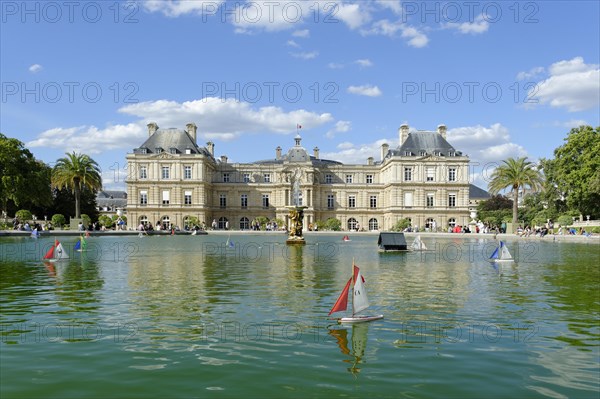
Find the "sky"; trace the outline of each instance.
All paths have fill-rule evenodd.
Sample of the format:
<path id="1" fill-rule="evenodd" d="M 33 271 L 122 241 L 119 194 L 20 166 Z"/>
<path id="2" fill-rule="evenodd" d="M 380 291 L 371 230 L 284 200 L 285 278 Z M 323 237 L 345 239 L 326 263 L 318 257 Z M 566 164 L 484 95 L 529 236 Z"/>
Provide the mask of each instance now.
<path id="1" fill-rule="evenodd" d="M 412 130 L 435 130 L 440 123 L 448 127 L 448 142 L 471 158 L 470 180 L 485 189 L 490 171 L 507 157 L 549 158 L 574 126 L 584 125 L 600 126 L 600 1 L 478 1 L 456 2 L 375 0 L 353 1 L 180 1 L 152 0 L 148 1 L 0 1 L 0 133 L 23 141 L 36 157 L 51 165 L 66 152 L 85 152 L 97 161 L 102 170 L 104 189 L 125 189 L 126 155 L 148 138 L 147 124 L 154 121 L 162 128 L 183 128 L 191 121 L 198 126 L 198 143 L 215 142 L 215 156 L 227 155 L 230 162 L 246 162 L 274 158 L 277 145 L 287 152 L 299 130 L 306 150 L 319 146 L 321 158 L 363 164 L 372 156 L 379 161 L 382 142 L 394 149 L 399 143 L 398 126 L 407 123 Z"/>

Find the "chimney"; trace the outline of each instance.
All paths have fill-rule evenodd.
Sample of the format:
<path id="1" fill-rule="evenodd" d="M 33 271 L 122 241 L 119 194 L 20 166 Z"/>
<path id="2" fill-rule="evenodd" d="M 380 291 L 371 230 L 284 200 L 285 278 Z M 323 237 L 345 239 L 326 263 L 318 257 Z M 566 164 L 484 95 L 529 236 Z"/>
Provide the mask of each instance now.
<path id="1" fill-rule="evenodd" d="M 319 159 L 319 148 L 315 146 L 313 150 L 314 154 L 314 157 L 317 159 Z"/>
<path id="2" fill-rule="evenodd" d="M 197 131 L 197 127 L 193 122 L 186 124 L 187 131 L 190 135 L 195 143 L 196 143 L 197 136 L 196 135 Z"/>
<path id="3" fill-rule="evenodd" d="M 399 127 L 400 145 L 401 145 L 405 142 L 408 137 L 409 131 L 409 125 L 407 124 L 402 124 L 400 128 Z"/>
<path id="4" fill-rule="evenodd" d="M 151 122 L 148 124 L 147 125 L 149 136 L 151 136 L 157 131 L 159 127 L 158 126 L 155 122 Z"/>
<path id="5" fill-rule="evenodd" d="M 374 163 L 374 158 L 372 157 L 368 157 L 367 160 L 367 165 L 373 165 Z"/>
<path id="6" fill-rule="evenodd" d="M 386 143 L 385 143 L 381 145 L 381 160 L 383 161 L 388 152 L 389 148 L 389 145 Z"/>
<path id="7" fill-rule="evenodd" d="M 214 143 L 209 141 L 209 142 L 206 143 L 207 148 L 210 154 L 214 157 Z"/>
<path id="8" fill-rule="evenodd" d="M 222 163 L 227 163 L 228 159 L 229 158 L 225 155 L 221 155 L 221 157 L 220 158 Z"/>
<path id="9" fill-rule="evenodd" d="M 276 151 L 276 160 L 280 160 L 282 156 L 282 150 L 280 146 L 277 146 Z"/>
<path id="10" fill-rule="evenodd" d="M 439 126 L 438 124 L 437 130 L 438 134 L 440 134 L 445 140 L 446 138 L 446 134 L 447 130 L 446 125 L 442 124 L 440 124 Z"/>

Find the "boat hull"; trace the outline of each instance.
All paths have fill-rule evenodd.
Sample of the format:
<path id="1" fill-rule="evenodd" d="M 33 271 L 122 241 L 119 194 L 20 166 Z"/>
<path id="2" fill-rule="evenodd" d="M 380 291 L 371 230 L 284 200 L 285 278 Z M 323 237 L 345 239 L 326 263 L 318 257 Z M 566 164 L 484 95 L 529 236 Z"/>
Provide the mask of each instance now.
<path id="1" fill-rule="evenodd" d="M 514 262 L 514 259 L 491 259 L 493 260 L 488 260 L 492 263 L 505 263 Z"/>
<path id="2" fill-rule="evenodd" d="M 368 322 L 376 320 L 383 319 L 383 315 L 374 315 L 370 316 L 365 316 L 345 317 L 341 318 L 337 321 L 340 323 L 347 324 L 357 323 Z"/>

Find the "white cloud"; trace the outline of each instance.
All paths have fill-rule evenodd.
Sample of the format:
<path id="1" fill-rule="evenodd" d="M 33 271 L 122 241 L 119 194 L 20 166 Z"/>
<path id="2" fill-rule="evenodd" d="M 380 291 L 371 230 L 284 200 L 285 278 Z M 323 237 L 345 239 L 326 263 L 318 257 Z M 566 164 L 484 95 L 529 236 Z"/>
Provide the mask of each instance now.
<path id="1" fill-rule="evenodd" d="M 399 15 L 402 13 L 402 8 L 401 1 L 399 0 L 376 0 L 376 4 L 383 8 L 386 8 Z"/>
<path id="2" fill-rule="evenodd" d="M 332 63 L 328 63 L 327 67 L 331 69 L 341 69 L 345 67 L 344 64 L 331 62 Z"/>
<path id="3" fill-rule="evenodd" d="M 463 34 L 478 34 L 486 32 L 489 28 L 489 24 L 483 16 L 484 15 L 479 15 L 473 22 L 455 23 L 447 23 L 442 26 L 449 29 L 454 29 Z"/>
<path id="4" fill-rule="evenodd" d="M 292 33 L 292 35 L 293 37 L 306 38 L 310 37 L 310 32 L 308 29 L 304 29 L 302 30 L 297 30 Z"/>
<path id="5" fill-rule="evenodd" d="M 312 3 L 302 1 L 290 0 L 281 0 L 277 1 L 256 1 L 236 2 L 231 5 L 224 4 L 223 7 L 226 11 L 221 10 L 221 15 L 228 15 L 228 21 L 234 25 L 236 33 L 251 33 L 256 31 L 275 32 L 296 28 L 312 13 L 311 9 Z"/>
<path id="6" fill-rule="evenodd" d="M 308 60 L 313 59 L 317 57 L 319 53 L 317 51 L 314 51 L 310 52 L 300 52 L 290 53 L 291 56 L 295 58 L 303 59 L 304 60 Z"/>
<path id="7" fill-rule="evenodd" d="M 403 27 L 403 23 L 399 21 L 391 22 L 387 19 L 383 19 L 373 23 L 369 29 L 362 29 L 361 32 L 364 35 L 381 35 L 390 37 L 394 37 L 398 31 L 401 31 Z"/>
<path id="8" fill-rule="evenodd" d="M 34 73 L 34 74 L 42 70 L 43 68 L 43 66 L 39 64 L 33 64 L 28 68 L 29 72 Z"/>
<path id="9" fill-rule="evenodd" d="M 429 40 L 426 34 L 420 30 L 404 23 L 400 20 L 396 21 L 391 21 L 386 19 L 375 21 L 368 29 L 364 28 L 359 31 L 363 35 L 379 35 L 391 37 L 397 37 L 398 33 L 400 33 L 400 37 L 405 39 L 408 45 L 417 48 L 425 47 L 428 44 Z"/>
<path id="10" fill-rule="evenodd" d="M 566 121 L 562 122 L 558 122 L 558 121 L 554 123 L 554 126 L 564 127 L 565 128 L 570 129 L 579 127 L 583 125 L 590 125 L 585 120 L 579 119 L 573 119 Z"/>
<path id="11" fill-rule="evenodd" d="M 382 95 L 382 93 L 380 89 L 376 86 L 370 85 L 363 85 L 361 86 L 352 86 L 348 87 L 347 91 L 352 94 L 354 94 L 372 97 L 377 97 Z"/>
<path id="12" fill-rule="evenodd" d="M 480 125 L 455 128 L 448 130 L 447 137 L 449 142 L 458 150 L 468 155 L 472 161 L 482 164 L 490 162 L 497 162 L 505 159 L 509 157 L 518 157 L 527 156 L 527 151 L 521 146 L 512 142 L 508 129 L 499 123 L 495 123 L 489 127 L 485 127 Z"/>
<path id="13" fill-rule="evenodd" d="M 548 104 L 552 107 L 561 108 L 565 108 L 570 112 L 574 112 L 597 108 L 600 104 L 600 70 L 598 64 L 585 64 L 584 60 L 580 57 L 576 57 L 571 60 L 565 60 L 554 63 L 548 69 L 551 76 L 537 83 L 528 93 L 528 98 L 532 100 L 538 100 L 540 104 Z"/>
<path id="14" fill-rule="evenodd" d="M 286 43 L 287 46 L 298 48 L 301 47 L 293 40 L 288 40 Z"/>
<path id="15" fill-rule="evenodd" d="M 283 111 L 280 107 L 268 106 L 255 109 L 249 103 L 228 99 L 224 100 L 216 97 L 209 97 L 199 100 L 189 101 L 181 103 L 174 101 L 161 100 L 128 105 L 120 109 L 120 112 L 142 118 L 145 124 L 153 120 L 163 127 L 184 127 L 189 121 L 195 121 L 198 126 L 198 135 L 225 140 L 231 140 L 234 135 L 256 132 L 268 132 L 284 134 L 295 132 L 295 128 L 298 121 L 302 121 L 303 128 L 313 128 L 333 121 L 332 115 L 328 113 L 319 114 L 301 109 L 288 112 Z"/>
<path id="16" fill-rule="evenodd" d="M 520 81 L 539 78 L 545 71 L 545 67 L 535 67 L 525 72 L 519 72 L 517 75 L 516 79 Z"/>
<path id="17" fill-rule="evenodd" d="M 339 151 L 329 152 L 321 152 L 321 158 L 334 160 L 348 164 L 366 164 L 369 157 L 373 157 L 375 161 L 379 161 L 381 158 L 381 145 L 385 143 L 397 142 L 397 138 L 393 139 L 379 139 L 371 143 L 355 144 L 348 142 L 343 142 L 337 145 Z"/>
<path id="18" fill-rule="evenodd" d="M 43 132 L 34 140 L 27 143 L 27 147 L 39 147 L 58 148 L 68 152 L 75 151 L 90 154 L 97 154 L 112 150 L 128 148 L 133 148 L 141 143 L 139 142 L 147 135 L 145 127 L 140 123 L 130 123 L 126 125 L 110 125 L 105 128 L 100 129 L 95 126 L 82 126 L 67 128 L 54 128 Z"/>
<path id="19" fill-rule="evenodd" d="M 334 137 L 336 133 L 343 133 L 347 132 L 352 129 L 351 128 L 351 122 L 349 121 L 339 121 L 335 124 L 334 128 L 328 131 L 325 136 L 328 138 L 332 138 Z"/>
<path id="20" fill-rule="evenodd" d="M 359 65 L 362 68 L 370 67 L 374 65 L 369 59 L 357 59 L 359 60 L 355 60 L 354 63 Z"/>
<path id="21" fill-rule="evenodd" d="M 147 0 L 142 3 L 145 9 L 150 12 L 159 12 L 168 17 L 178 17 L 186 14 L 211 15 L 217 14 L 219 9 L 224 2 L 224 0 L 196 0 L 192 1 L 182 0 Z"/>
<path id="22" fill-rule="evenodd" d="M 429 40 L 427 36 L 424 33 L 413 27 L 408 26 L 402 28 L 402 37 L 408 39 L 408 44 L 413 47 L 419 48 L 423 47 L 427 45 Z"/>
<path id="23" fill-rule="evenodd" d="M 337 2 L 335 6 L 338 8 L 334 9 L 329 9 L 325 10 L 326 14 L 331 16 L 332 18 L 341 20 L 343 22 L 352 30 L 359 28 L 367 23 L 371 20 L 371 15 L 365 3 L 347 3 Z M 327 2 L 324 7 L 328 7 Z"/>

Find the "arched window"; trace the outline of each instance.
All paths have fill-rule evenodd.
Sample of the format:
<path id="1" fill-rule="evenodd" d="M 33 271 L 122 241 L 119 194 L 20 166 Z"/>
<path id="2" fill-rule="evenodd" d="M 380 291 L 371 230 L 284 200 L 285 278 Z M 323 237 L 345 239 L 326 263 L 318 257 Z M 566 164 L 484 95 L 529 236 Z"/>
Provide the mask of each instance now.
<path id="1" fill-rule="evenodd" d="M 427 218 L 425 222 L 425 228 L 430 229 L 432 229 L 434 226 L 434 219 L 432 218 Z"/>
<path id="2" fill-rule="evenodd" d="M 145 227 L 148 223 L 148 219 L 147 216 L 143 215 L 139 217 L 139 223 L 144 225 Z"/>
<path id="3" fill-rule="evenodd" d="M 448 219 L 448 226 L 452 228 L 454 228 L 456 225 L 456 220 L 455 218 L 452 218 Z"/>
<path id="4" fill-rule="evenodd" d="M 161 220 L 161 224 L 163 229 L 170 229 L 170 217 L 168 216 L 163 216 Z"/>
<path id="5" fill-rule="evenodd" d="M 356 230 L 357 228 L 357 223 L 356 219 L 352 218 L 350 218 L 347 223 L 348 229 L 349 230 Z"/>
<path id="6" fill-rule="evenodd" d="M 374 218 L 371 218 L 369 221 L 369 231 L 378 230 L 378 220 Z"/>
<path id="7" fill-rule="evenodd" d="M 241 230 L 248 230 L 249 228 L 249 219 L 246 217 L 242 217 L 240 220 L 240 225 L 239 223 L 240 229 Z"/>
<path id="8" fill-rule="evenodd" d="M 218 221 L 218 228 L 220 229 L 224 229 L 229 228 L 229 226 L 228 219 L 225 217 L 220 217 Z"/>

